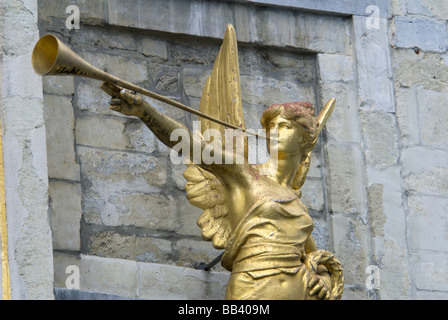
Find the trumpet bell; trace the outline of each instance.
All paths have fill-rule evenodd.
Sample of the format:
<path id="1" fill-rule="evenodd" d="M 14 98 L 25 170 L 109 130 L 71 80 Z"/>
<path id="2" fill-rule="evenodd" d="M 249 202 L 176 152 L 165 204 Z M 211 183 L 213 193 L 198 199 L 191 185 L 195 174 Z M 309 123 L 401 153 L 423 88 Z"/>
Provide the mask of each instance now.
<path id="1" fill-rule="evenodd" d="M 51 71 L 55 64 L 58 56 L 59 48 L 58 43 L 58 39 L 52 35 L 46 35 L 40 39 L 36 45 L 33 51 L 32 58 L 32 65 L 35 72 L 39 75 L 46 75 Z"/>
<path id="2" fill-rule="evenodd" d="M 118 79 L 93 66 L 83 59 L 55 36 L 51 34 L 47 34 L 40 39 L 36 44 L 33 50 L 32 57 L 32 65 L 35 72 L 39 75 L 62 75 L 82 76 L 105 81 L 114 81 Z"/>

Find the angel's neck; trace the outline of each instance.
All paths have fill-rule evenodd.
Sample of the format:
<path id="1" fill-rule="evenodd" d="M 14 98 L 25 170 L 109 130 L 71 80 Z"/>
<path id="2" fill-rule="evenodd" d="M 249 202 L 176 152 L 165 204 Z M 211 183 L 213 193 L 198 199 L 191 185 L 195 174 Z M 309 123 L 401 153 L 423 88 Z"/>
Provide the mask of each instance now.
<path id="1" fill-rule="evenodd" d="M 267 163 L 266 163 L 270 178 L 276 181 L 280 184 L 286 187 L 291 188 L 294 181 L 299 164 L 300 164 L 301 154 L 299 153 L 291 155 L 292 154 L 283 154 L 279 153 L 277 157 L 271 157 Z"/>

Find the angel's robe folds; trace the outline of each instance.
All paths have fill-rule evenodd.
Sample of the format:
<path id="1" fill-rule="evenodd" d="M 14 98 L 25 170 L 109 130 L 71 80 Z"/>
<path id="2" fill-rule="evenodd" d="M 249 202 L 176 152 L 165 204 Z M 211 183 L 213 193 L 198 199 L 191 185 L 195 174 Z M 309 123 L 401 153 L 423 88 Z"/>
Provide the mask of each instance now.
<path id="1" fill-rule="evenodd" d="M 222 260 L 223 267 L 234 273 L 247 272 L 254 278 L 260 278 L 280 273 L 296 273 L 301 267 L 305 249 L 305 242 L 313 230 L 314 224 L 306 209 L 297 197 L 278 199 L 264 197 L 255 203 L 233 232 L 230 239 Z"/>

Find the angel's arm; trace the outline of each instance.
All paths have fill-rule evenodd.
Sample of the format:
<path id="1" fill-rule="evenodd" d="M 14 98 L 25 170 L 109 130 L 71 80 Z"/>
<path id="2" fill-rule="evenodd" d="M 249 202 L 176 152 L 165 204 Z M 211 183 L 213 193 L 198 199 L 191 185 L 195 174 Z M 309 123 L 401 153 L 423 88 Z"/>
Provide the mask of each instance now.
<path id="1" fill-rule="evenodd" d="M 101 85 L 101 89 L 112 96 L 109 107 L 111 110 L 119 112 L 123 114 L 135 116 L 141 119 L 156 136 L 159 140 L 170 148 L 177 144 L 177 141 L 171 141 L 170 137 L 173 131 L 177 129 L 185 130 L 191 138 L 191 133 L 188 128 L 181 123 L 160 112 L 153 107 L 139 96 L 108 82 L 106 82 Z"/>
<path id="2" fill-rule="evenodd" d="M 183 124 L 158 111 L 146 101 L 142 99 L 139 95 L 134 94 L 111 83 L 106 82 L 101 85 L 102 89 L 112 97 L 109 108 L 122 114 L 135 116 L 141 119 L 146 125 L 155 135 L 159 140 L 171 149 L 179 143 L 176 139 L 172 139 L 174 130 L 182 130 L 184 134 L 181 135 L 181 138 L 189 137 L 188 145 L 190 146 L 189 154 L 183 154 L 200 166 L 206 167 L 213 163 L 209 163 L 202 157 L 204 149 L 209 147 L 208 142 L 201 139 L 193 138 L 192 132 Z M 226 156 L 225 151 L 217 147 L 212 150 L 219 155 L 213 159 L 220 159 L 221 163 L 226 163 Z M 194 143 L 201 145 L 199 151 L 194 148 Z M 201 157 L 194 157 L 194 152 L 199 152 Z M 196 163 L 199 158 L 200 163 Z M 230 158 L 227 155 L 227 160 Z"/>

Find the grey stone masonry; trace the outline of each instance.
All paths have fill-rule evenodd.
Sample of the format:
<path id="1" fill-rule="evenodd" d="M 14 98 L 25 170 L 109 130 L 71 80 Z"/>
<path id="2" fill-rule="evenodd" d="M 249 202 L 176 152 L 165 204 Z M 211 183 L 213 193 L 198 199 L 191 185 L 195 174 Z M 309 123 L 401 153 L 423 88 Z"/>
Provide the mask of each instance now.
<path id="1" fill-rule="evenodd" d="M 446 220 L 448 189 L 448 110 L 445 106 L 448 95 L 448 2 L 433 0 L 289 1 L 263 0 L 208 1 L 192 0 L 125 0 L 62 1 L 39 0 L 38 5 L 38 24 L 41 35 L 48 32 L 56 34 L 87 61 L 111 74 L 198 109 L 204 84 L 212 69 L 227 24 L 233 24 L 237 32 L 244 116 L 247 128 L 260 129 L 259 118 L 269 104 L 303 100 L 313 104 L 317 113 L 331 97 L 336 97 L 336 107 L 315 148 L 302 198 L 315 222 L 314 237 L 319 247 L 334 252 L 342 264 L 346 281 L 345 299 L 448 299 Z M 38 174 L 49 181 L 47 195 L 54 249 L 54 280 L 60 296 L 66 286 L 66 268 L 73 264 L 80 268 L 80 295 L 85 292 L 107 297 L 131 299 L 223 299 L 228 274 L 218 264 L 210 274 L 196 269 L 199 264 L 209 261 L 221 253 L 202 239 L 196 221 L 202 211 L 190 205 L 185 196 L 184 166 L 170 162 L 170 150 L 156 139 L 150 130 L 137 119 L 108 110 L 108 96 L 100 90 L 98 80 L 70 77 L 43 77 L 44 115 L 32 113 L 45 124 L 35 135 L 45 139 L 47 160 L 27 160 L 34 165 L 45 163 L 49 171 Z M 148 98 L 157 109 L 191 128 L 196 117 Z M 80 30 L 65 28 L 67 6 L 74 3 L 80 8 Z M 33 94 L 41 104 L 41 88 L 30 86 L 11 88 L 12 81 L 2 85 L 2 93 Z M 371 266 L 379 269 L 380 278 L 370 286 L 367 281 Z M 3 120 L 19 118 L 12 107 Z M 34 148 L 16 147 L 15 151 L 23 155 Z M 22 101 L 14 95 L 10 105 L 17 105 Z M 11 51 L 21 52 L 19 46 Z"/>

